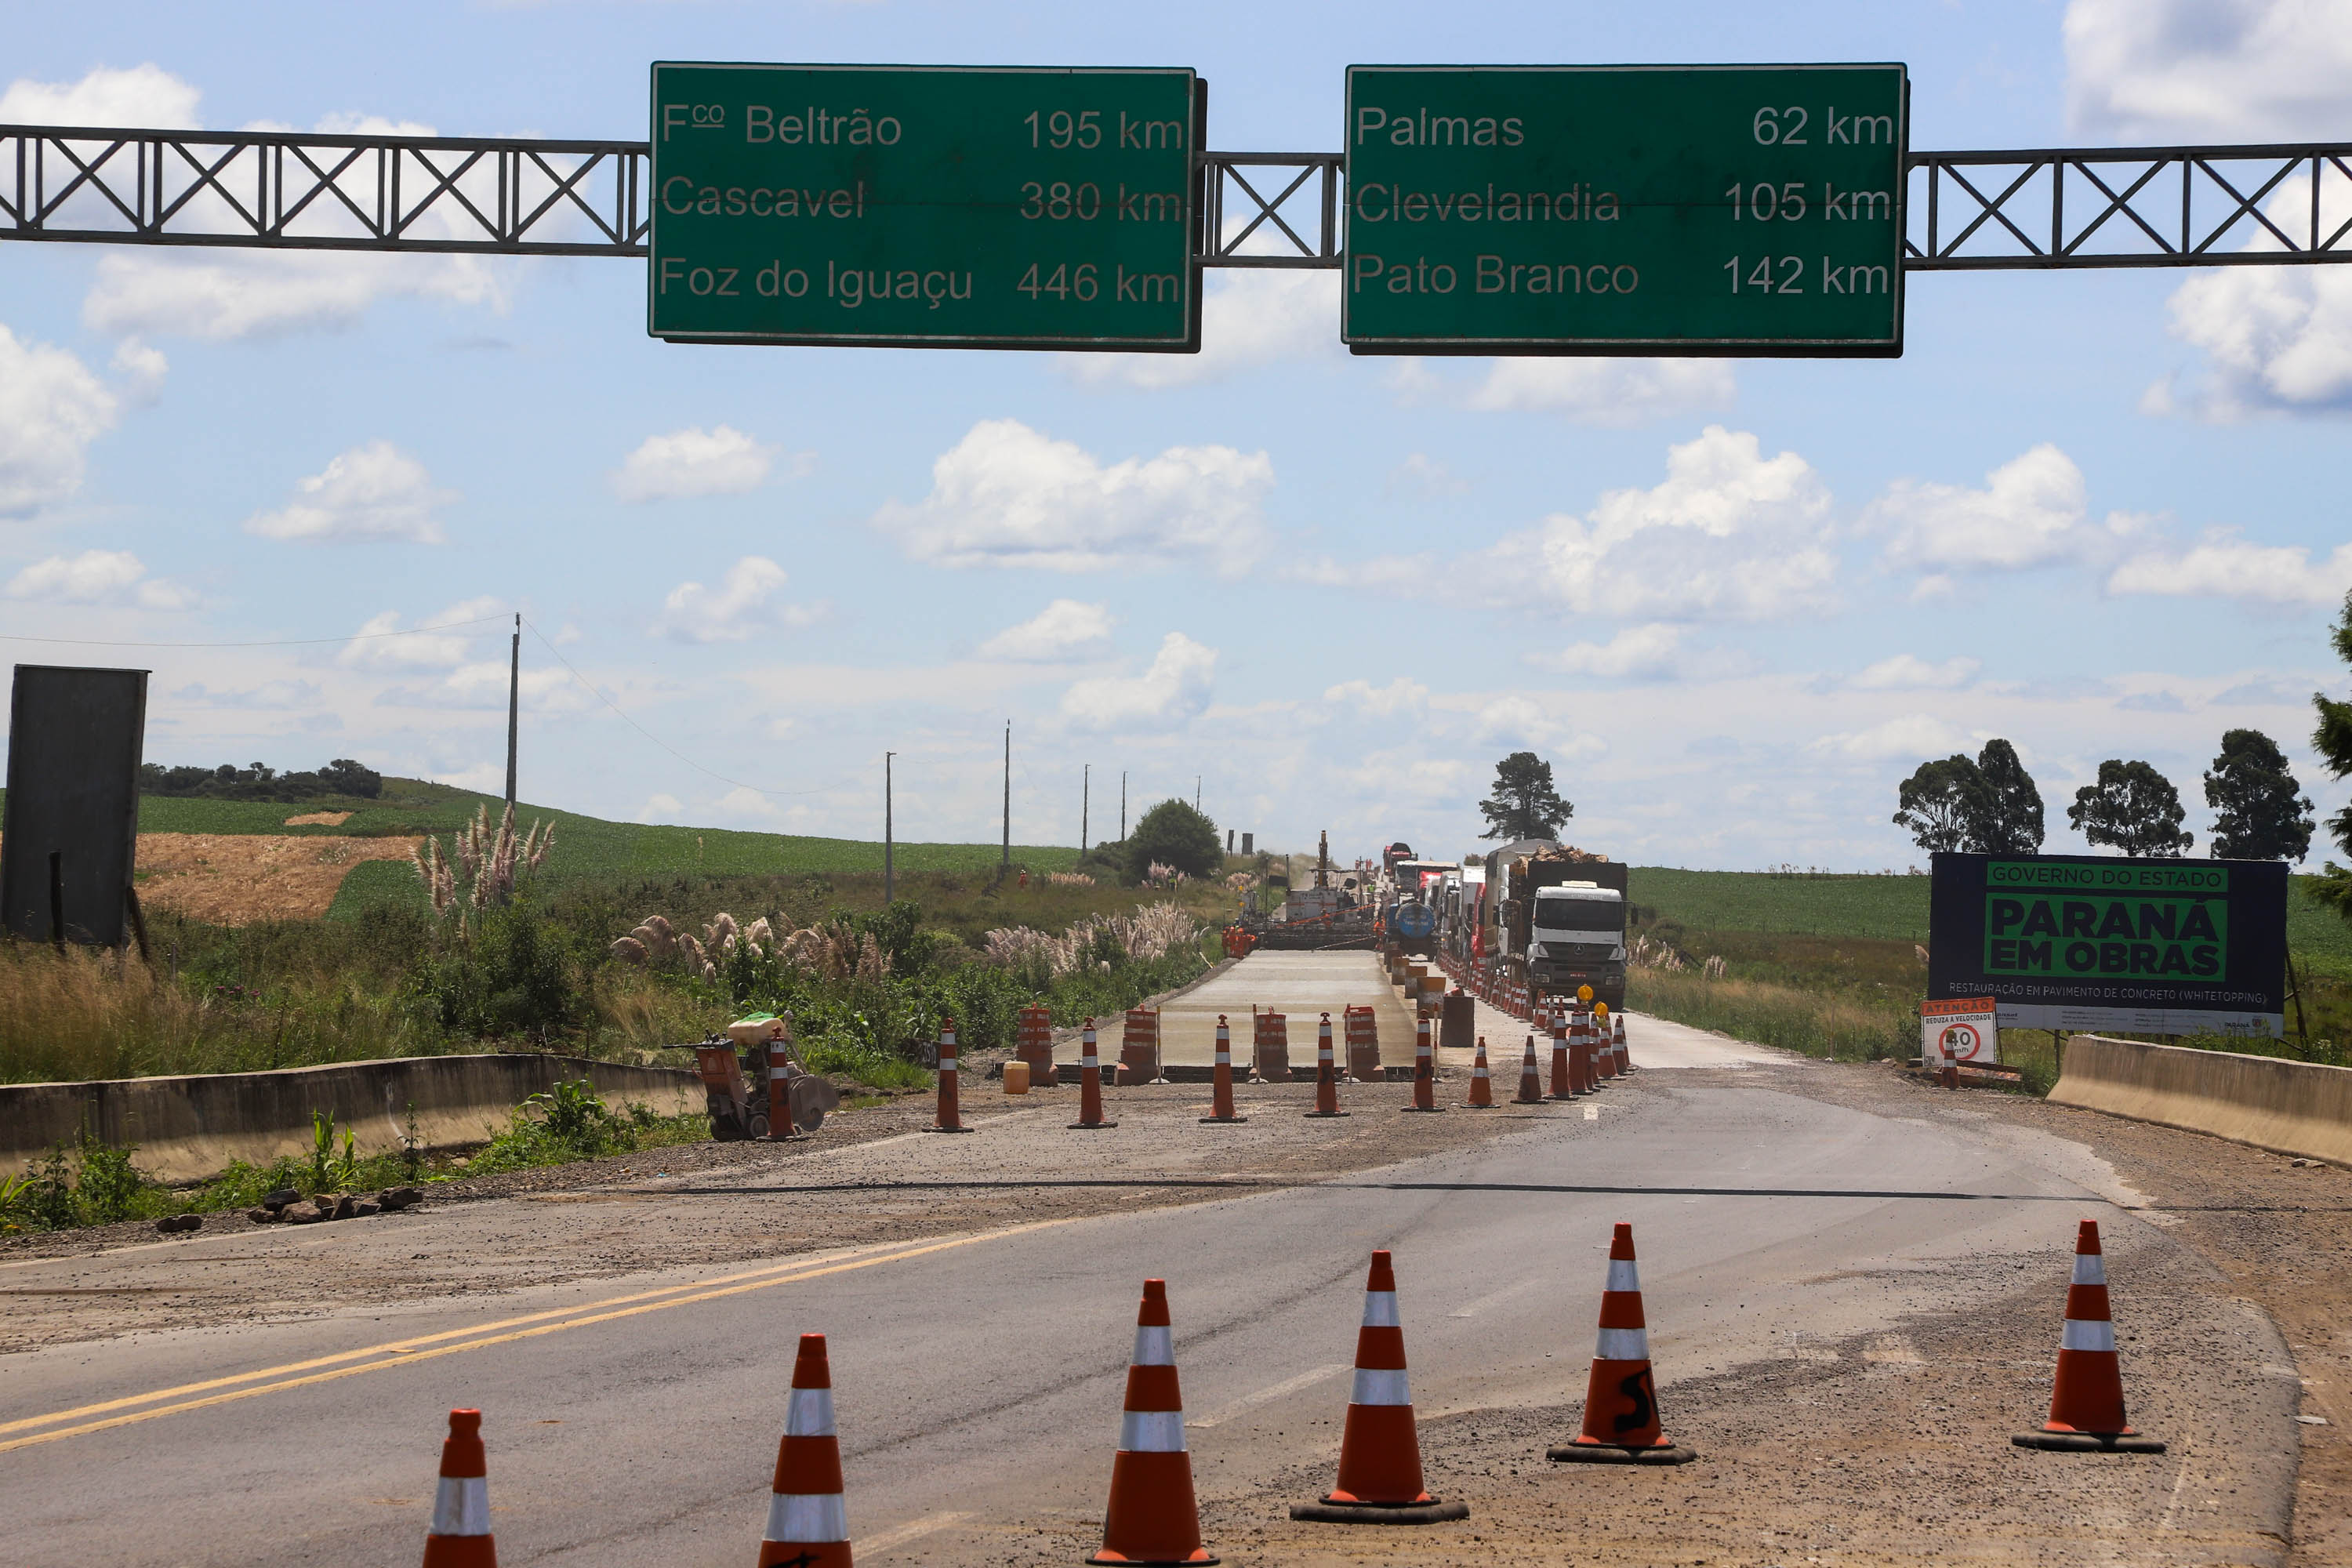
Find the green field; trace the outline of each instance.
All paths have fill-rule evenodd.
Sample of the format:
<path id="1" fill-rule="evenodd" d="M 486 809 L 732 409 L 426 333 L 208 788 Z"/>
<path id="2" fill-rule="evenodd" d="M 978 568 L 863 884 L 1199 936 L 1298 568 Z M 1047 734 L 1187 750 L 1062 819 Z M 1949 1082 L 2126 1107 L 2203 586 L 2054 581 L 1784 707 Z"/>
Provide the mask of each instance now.
<path id="1" fill-rule="evenodd" d="M 1692 931 L 1736 931 L 1924 942 L 1927 942 L 1929 878 L 1923 876 L 1841 875 L 1807 876 L 1633 868 L 1629 902 Z M 2298 961 L 2314 960 L 2325 968 L 2352 970 L 2352 925 L 2304 895 L 2311 878 L 2291 877 L 2287 938 Z"/>

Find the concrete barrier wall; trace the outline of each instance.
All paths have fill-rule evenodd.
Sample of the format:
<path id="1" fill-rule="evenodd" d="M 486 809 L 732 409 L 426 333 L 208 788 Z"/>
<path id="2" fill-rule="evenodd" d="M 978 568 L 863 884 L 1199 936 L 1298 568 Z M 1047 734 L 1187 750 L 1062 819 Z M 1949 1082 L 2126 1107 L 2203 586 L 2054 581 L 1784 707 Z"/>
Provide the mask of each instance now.
<path id="1" fill-rule="evenodd" d="M 312 1112 L 325 1110 L 353 1129 L 362 1155 L 399 1151 L 413 1107 L 416 1133 L 425 1148 L 442 1148 L 486 1141 L 522 1100 L 562 1079 L 590 1079 L 610 1105 L 642 1101 L 662 1115 L 698 1111 L 706 1102 L 698 1079 L 692 1071 L 635 1068 L 562 1056 L 468 1055 L 365 1061 L 268 1072 L 0 1086 L 0 1174 L 13 1173 L 45 1157 L 54 1145 L 75 1143 L 85 1122 L 100 1140 L 115 1146 L 136 1143 L 136 1166 L 166 1183 L 208 1178 L 238 1159 L 260 1165 L 286 1154 L 307 1156 L 312 1146 Z"/>
<path id="2" fill-rule="evenodd" d="M 2048 1098 L 2053 1101 L 2211 1134 L 2277 1152 L 2352 1164 L 2352 1069 L 2077 1034 L 2066 1041 L 2063 1075 Z"/>

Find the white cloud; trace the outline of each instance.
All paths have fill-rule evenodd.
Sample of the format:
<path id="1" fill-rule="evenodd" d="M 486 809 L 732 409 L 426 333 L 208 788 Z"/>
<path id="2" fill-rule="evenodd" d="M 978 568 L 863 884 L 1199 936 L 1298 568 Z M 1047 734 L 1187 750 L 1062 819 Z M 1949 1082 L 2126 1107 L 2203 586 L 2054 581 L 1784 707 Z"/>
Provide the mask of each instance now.
<path id="1" fill-rule="evenodd" d="M 693 427 L 646 437 L 608 478 L 617 498 L 630 502 L 748 492 L 766 481 L 779 449 L 723 424 L 708 430 Z"/>
<path id="2" fill-rule="evenodd" d="M 1390 470 L 1383 482 L 1383 493 L 1391 496 L 1401 492 L 1426 496 L 1463 492 L 1470 488 L 1468 482 L 1454 473 L 1444 463 L 1416 450 Z"/>
<path id="3" fill-rule="evenodd" d="M 1990 568 L 2016 569 L 2081 555 L 2102 540 L 2099 531 L 2086 527 L 2086 485 L 2080 468 L 2056 446 L 2044 442 L 1989 473 L 1983 489 L 1908 479 L 1896 479 L 1864 514 L 1870 523 L 1894 531 L 1885 554 L 1889 563 L 1904 567 L 1955 569 Z"/>
<path id="4" fill-rule="evenodd" d="M 277 336 L 351 326 L 378 300 L 406 297 L 504 310 L 508 296 L 504 274 L 485 258 L 467 256 L 378 255 L 293 251 L 259 251 L 249 253 L 212 253 L 201 259 L 110 254 L 100 257 L 97 279 L 82 306 L 85 324 L 109 333 L 174 334 L 215 341 Z"/>
<path id="5" fill-rule="evenodd" d="M 1003 630 L 981 645 L 977 652 L 980 658 L 1017 662 L 1054 662 L 1100 652 L 1107 644 L 1114 622 L 1106 605 L 1058 598 L 1033 618 Z"/>
<path id="6" fill-rule="evenodd" d="M 1828 544 L 1830 494 L 1811 466 L 1792 451 L 1763 458 L 1757 436 L 1712 425 L 1694 440 L 1669 447 L 1666 479 L 1653 489 L 1607 491 L 1586 516 L 1553 515 L 1531 531 L 1507 539 L 1489 553 L 1503 580 L 1522 582 L 1527 592 L 1570 611 L 1632 617 L 1760 619 L 1788 615 L 1822 604 L 1837 564 Z"/>
<path id="7" fill-rule="evenodd" d="M 131 552 L 90 550 L 73 556 L 51 556 L 22 569 L 7 583 L 6 597 L 54 605 L 130 605 L 150 611 L 169 611 L 192 607 L 195 595 L 166 580 L 148 576 L 141 560 Z"/>
<path id="8" fill-rule="evenodd" d="M 771 611 L 769 603 L 789 580 L 783 568 L 772 559 L 748 554 L 734 562 L 715 591 L 694 580 L 680 584 L 666 596 L 658 629 L 675 640 L 695 643 L 745 640 L 766 630 L 797 629 L 812 623 L 823 612 L 809 606 L 782 606 Z"/>
<path id="9" fill-rule="evenodd" d="M 932 491 L 918 505 L 886 504 L 871 521 L 912 557 L 950 567 L 992 566 L 1076 571 L 1169 564 L 1196 559 L 1231 574 L 1247 568 L 1262 550 L 1261 498 L 1274 482 L 1273 463 L 1264 451 L 1249 456 L 1225 446 L 1171 447 L 1156 456 L 1106 465 L 1074 443 L 1058 441 L 1010 418 L 982 421 L 934 463 Z"/>
<path id="10" fill-rule="evenodd" d="M 22 77 L 0 92 L 0 122 L 75 126 L 195 129 L 202 125 L 196 112 L 201 90 L 151 62 L 129 68 L 95 68 L 76 82 L 47 83 Z"/>
<path id="11" fill-rule="evenodd" d="M 2352 281 L 2338 268 L 2321 266 L 2244 266 L 2203 272 L 2182 284 L 2167 301 L 2171 333 L 2203 352 L 2210 374 L 2178 391 L 2173 377 L 2158 382 L 2142 399 L 2142 410 L 2155 414 L 2183 412 L 2215 420 L 2233 420 L 2252 413 L 2352 407 Z M 2299 176 L 2282 183 L 2265 206 L 2273 220 L 2291 235 L 2310 220 L 2310 182 Z M 2324 235 L 2352 220 L 2352 189 L 2340 175 L 2323 184 L 2320 220 Z M 2280 242 L 2258 228 L 2242 247 L 2248 250 L 2277 250 Z"/>
<path id="12" fill-rule="evenodd" d="M 1966 685 L 1981 666 L 1978 659 L 1960 655 L 1933 665 L 1906 652 L 1870 665 L 1852 679 L 1850 685 L 1860 689 L 1949 689 Z"/>
<path id="13" fill-rule="evenodd" d="M 640 823 L 663 823 L 675 821 L 683 811 L 683 804 L 677 796 L 665 793 L 656 793 L 648 796 L 635 819 Z"/>
<path id="14" fill-rule="evenodd" d="M 2342 545 L 2315 563 L 2305 546 L 2265 546 L 2240 538 L 2233 531 L 2214 531 L 2192 547 L 2175 552 L 2153 552 L 2128 559 L 2116 567 L 2106 584 L 2109 594 L 2230 598 L 2250 605 L 2326 608 L 2340 603 L 2352 588 L 2352 545 Z"/>
<path id="15" fill-rule="evenodd" d="M 299 480 L 294 499 L 283 510 L 251 516 L 244 525 L 247 531 L 266 537 L 308 542 L 355 542 L 386 541 L 439 543 L 445 537 L 435 513 L 458 499 L 457 492 L 435 488 L 423 465 L 388 442 L 381 439 L 341 453 L 320 473 Z"/>
<path id="16" fill-rule="evenodd" d="M 87 446 L 116 421 L 117 396 L 69 351 L 19 339 L 0 324 L 0 516 L 23 516 L 71 496 L 82 483 Z"/>
<path id="17" fill-rule="evenodd" d="M 1474 410 L 1553 413 L 1580 424 L 1626 428 L 1668 416 L 1726 408 L 1736 397 L 1737 381 L 1729 362 L 1697 358 L 1648 359 L 1605 357 L 1514 357 L 1497 359 L 1465 403 Z"/>
<path id="18" fill-rule="evenodd" d="M 1224 380 L 1235 374 L 1283 360 L 1310 361 L 1342 357 L 1339 333 L 1339 274 L 1330 270 L 1240 268 L 1215 272 L 1202 300 L 1202 348 L 1198 353 L 1073 353 L 1062 356 L 1061 366 L 1072 379 L 1085 384 L 1120 384 L 1150 390 Z"/>
<path id="19" fill-rule="evenodd" d="M 2352 99 L 2352 0 L 2072 0 L 2063 22 L 2069 118 L 2078 131 L 2126 143 L 2252 142 L 2342 136 Z"/>
<path id="20" fill-rule="evenodd" d="M 463 628 L 448 630 L 403 629 L 398 611 L 385 611 L 363 622 L 356 637 L 337 654 L 337 662 L 347 667 L 393 669 L 452 668 L 465 663 L 471 640 L 481 629 L 463 625 L 498 614 L 504 606 L 496 597 L 484 596 L 465 600 L 419 619 L 418 628 Z"/>
<path id="21" fill-rule="evenodd" d="M 121 382 L 121 395 L 134 405 L 152 404 L 159 396 L 170 365 L 165 355 L 133 336 L 121 341 L 110 358 L 110 366 Z"/>
<path id="22" fill-rule="evenodd" d="M 1380 718 L 1415 714 L 1425 711 L 1430 694 L 1429 687 L 1402 675 L 1378 688 L 1361 679 L 1330 686 L 1323 694 L 1327 702 L 1349 706 L 1367 716 Z"/>
<path id="23" fill-rule="evenodd" d="M 1826 735 L 1811 743 L 1811 750 L 1834 752 L 1861 761 L 1938 757 L 1950 754 L 1962 747 L 1962 738 L 1942 721 L 1923 713 L 1897 717 L 1859 731 Z"/>
<path id="24" fill-rule="evenodd" d="M 1675 673 L 1679 647 L 1680 629 L 1660 622 L 1625 628 L 1605 643 L 1579 642 L 1553 654 L 1535 656 L 1530 661 L 1541 668 L 1606 678 L 1662 679 Z"/>
<path id="25" fill-rule="evenodd" d="M 1079 726 L 1103 730 L 1142 727 L 1173 727 L 1201 713 L 1209 702 L 1218 652 L 1176 631 L 1167 634 L 1150 668 L 1140 676 L 1096 678 L 1074 682 L 1060 701 L 1063 714 Z"/>
<path id="26" fill-rule="evenodd" d="M 1507 695 L 1488 702 L 1474 716 L 1476 739 L 1486 743 L 1536 748 L 1554 752 L 1553 760 L 1588 758 L 1603 754 L 1608 747 L 1599 738 L 1577 732 L 1570 722 L 1554 718 L 1542 702 L 1527 695 Z"/>

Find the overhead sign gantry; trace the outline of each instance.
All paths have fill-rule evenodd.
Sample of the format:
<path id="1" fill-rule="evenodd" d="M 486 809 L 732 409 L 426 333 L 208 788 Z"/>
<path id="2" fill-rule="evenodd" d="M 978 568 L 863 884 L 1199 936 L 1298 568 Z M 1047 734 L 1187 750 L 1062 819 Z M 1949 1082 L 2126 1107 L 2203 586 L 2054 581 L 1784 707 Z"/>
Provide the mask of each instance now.
<path id="1" fill-rule="evenodd" d="M 1192 69 L 1074 69 L 662 63 L 653 66 L 648 331 L 671 342 L 1196 352 L 1201 311 L 1194 254 L 1203 89 Z"/>

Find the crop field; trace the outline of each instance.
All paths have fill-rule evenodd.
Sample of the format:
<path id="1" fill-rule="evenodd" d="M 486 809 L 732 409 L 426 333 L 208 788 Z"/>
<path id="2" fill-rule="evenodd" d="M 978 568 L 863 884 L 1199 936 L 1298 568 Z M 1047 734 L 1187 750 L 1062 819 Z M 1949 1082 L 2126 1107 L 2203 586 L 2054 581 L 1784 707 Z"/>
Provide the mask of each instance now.
<path id="1" fill-rule="evenodd" d="M 1841 875 L 1807 876 L 1633 868 L 1629 901 L 1689 931 L 1748 932 L 1927 942 L 1930 879 L 1925 876 Z M 2320 967 L 2352 973 L 2352 926 L 2305 896 L 2307 877 L 2292 877 L 2288 913 L 2288 943 L 2299 961 L 2317 961 Z"/>

